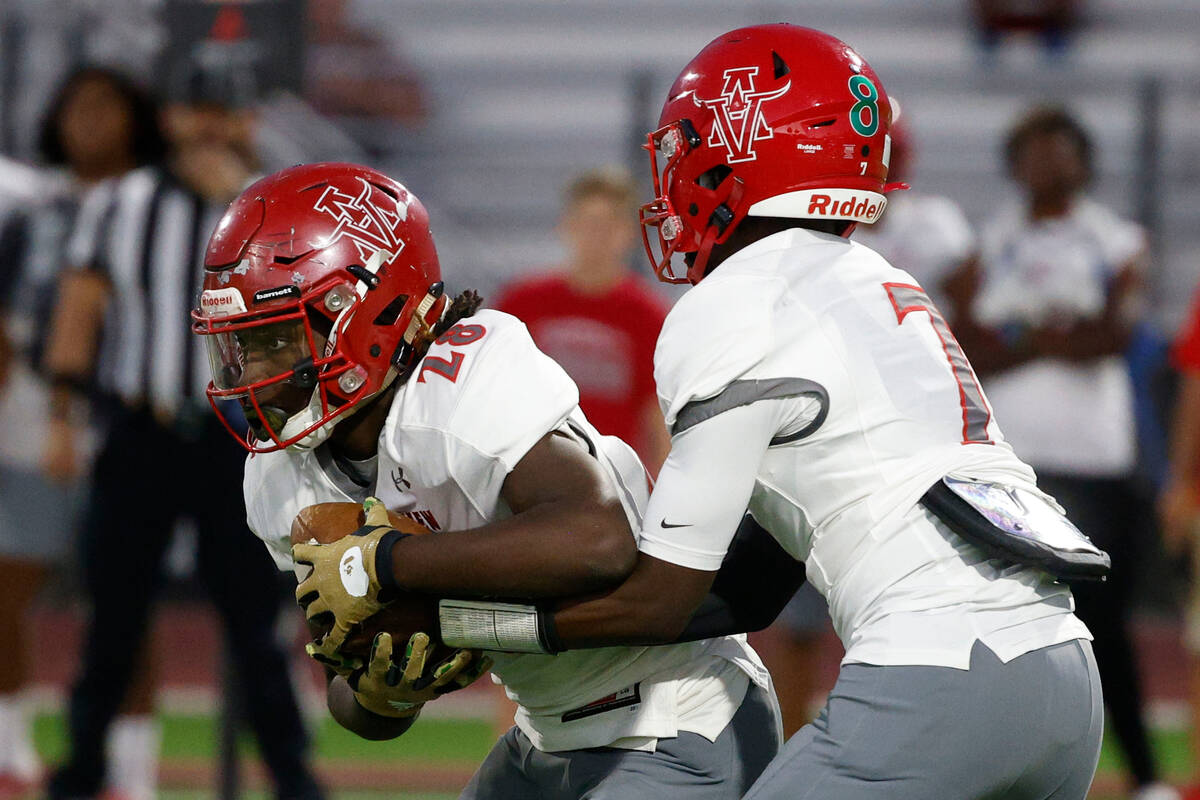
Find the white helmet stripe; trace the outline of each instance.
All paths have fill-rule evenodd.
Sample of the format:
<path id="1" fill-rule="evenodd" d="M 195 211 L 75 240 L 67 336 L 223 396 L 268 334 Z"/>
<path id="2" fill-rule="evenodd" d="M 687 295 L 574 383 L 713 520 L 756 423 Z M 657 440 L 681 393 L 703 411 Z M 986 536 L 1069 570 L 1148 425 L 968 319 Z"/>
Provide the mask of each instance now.
<path id="1" fill-rule="evenodd" d="M 877 221 L 883 211 L 887 201 L 883 195 L 876 192 L 838 188 L 823 189 L 807 189 L 789 192 L 764 199 L 752 205 L 747 212 L 748 216 L 843 220 L 870 223 Z"/>

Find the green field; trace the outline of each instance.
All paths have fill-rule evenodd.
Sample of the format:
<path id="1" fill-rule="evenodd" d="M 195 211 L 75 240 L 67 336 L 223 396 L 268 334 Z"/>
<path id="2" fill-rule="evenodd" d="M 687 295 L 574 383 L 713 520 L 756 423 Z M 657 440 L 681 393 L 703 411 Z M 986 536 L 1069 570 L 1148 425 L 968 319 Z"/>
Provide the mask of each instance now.
<path id="1" fill-rule="evenodd" d="M 457 794 L 452 785 L 406 791 L 404 775 L 439 769 L 465 775 L 482 760 L 495 738 L 490 724 L 480 720 L 424 719 L 409 734 L 392 742 L 366 742 L 347 732 L 326 717 L 314 732 L 314 752 L 335 800 L 380 800 L 385 797 L 401 800 L 452 800 Z M 167 800 L 199 800 L 212 797 L 212 790 L 200 788 L 210 784 L 218 739 L 213 716 L 172 714 L 163 716 L 162 754 L 165 780 L 161 797 Z M 1192 768 L 1185 731 L 1155 731 L 1154 744 L 1167 777 L 1183 782 Z M 45 714 L 35 720 L 35 736 L 39 751 L 49 764 L 61 759 L 65 749 L 63 722 L 60 716 Z M 1105 789 L 1091 793 L 1094 800 L 1116 800 L 1124 795 L 1118 791 L 1122 766 L 1118 750 L 1106 739 L 1098 773 L 1098 785 Z M 381 776 L 377 789 L 362 787 L 338 790 L 338 776 L 346 776 L 349 783 L 358 783 L 355 768 L 372 769 Z M 200 779 L 189 784 L 172 773 L 172 766 L 200 765 Z M 247 739 L 240 746 L 249 761 L 255 757 L 252 742 Z M 246 791 L 243 796 L 256 800 L 270 798 L 270 792 Z"/>

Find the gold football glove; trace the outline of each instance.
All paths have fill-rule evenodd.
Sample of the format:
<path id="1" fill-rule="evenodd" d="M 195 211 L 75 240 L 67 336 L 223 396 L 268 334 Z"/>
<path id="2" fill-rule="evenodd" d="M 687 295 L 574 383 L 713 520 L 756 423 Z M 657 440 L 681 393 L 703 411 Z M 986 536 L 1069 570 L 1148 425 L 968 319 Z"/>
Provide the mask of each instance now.
<path id="1" fill-rule="evenodd" d="M 376 570 L 376 553 L 381 541 L 390 534 L 397 534 L 388 521 L 386 507 L 377 499 L 369 498 L 364 504 L 366 520 L 363 527 L 351 534 L 328 544 L 297 544 L 291 549 L 295 563 L 312 566 L 310 573 L 297 587 L 295 597 L 310 622 L 320 626 L 324 620 L 317 618 L 332 614 L 333 620 L 331 630 L 310 646 L 309 654 L 327 663 L 342 660 L 338 651 L 355 626 L 369 618 L 384 606 L 378 598 L 381 586 Z"/>
<path id="2" fill-rule="evenodd" d="M 468 686 L 491 667 L 491 658 L 480 657 L 476 651 L 458 649 L 452 657 L 435 666 L 429 664 L 430 674 L 426 674 L 430 640 L 425 633 L 414 633 L 407 643 L 403 659 L 397 664 L 393 659 L 393 642 L 390 633 L 382 632 L 375 637 L 367 666 L 351 675 L 349 682 L 359 705 L 371 712 L 386 717 L 409 717 L 417 714 L 425 703 L 441 695 Z"/>

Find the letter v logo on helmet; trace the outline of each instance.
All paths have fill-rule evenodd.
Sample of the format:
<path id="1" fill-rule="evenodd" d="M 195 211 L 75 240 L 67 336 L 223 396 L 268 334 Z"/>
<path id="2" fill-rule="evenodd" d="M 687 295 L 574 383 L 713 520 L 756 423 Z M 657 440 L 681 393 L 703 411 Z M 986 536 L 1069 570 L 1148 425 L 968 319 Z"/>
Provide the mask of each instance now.
<path id="1" fill-rule="evenodd" d="M 735 163 L 757 160 L 753 142 L 772 138 L 774 132 L 767 124 L 762 109 L 762 103 L 781 97 L 791 88 L 791 81 L 774 91 L 755 92 L 755 77 L 759 72 L 759 67 L 741 67 L 724 70 L 724 84 L 720 98 L 700 101 L 707 107 L 713 110 L 715 116 L 713 128 L 708 143 L 711 148 L 722 144 L 727 150 L 727 163 Z"/>

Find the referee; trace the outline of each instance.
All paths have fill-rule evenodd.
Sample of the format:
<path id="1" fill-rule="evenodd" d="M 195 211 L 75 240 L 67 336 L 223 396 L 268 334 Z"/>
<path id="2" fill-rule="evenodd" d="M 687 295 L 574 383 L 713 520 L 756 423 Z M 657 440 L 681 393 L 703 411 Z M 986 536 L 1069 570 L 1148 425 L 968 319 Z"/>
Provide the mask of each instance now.
<path id="1" fill-rule="evenodd" d="M 63 418 L 69 393 L 83 388 L 104 398 L 109 425 L 94 468 L 92 496 L 81 549 L 85 588 L 93 607 L 80 672 L 69 699 L 70 759 L 53 773 L 48 790 L 51 798 L 93 797 L 102 789 L 105 733 L 124 698 L 143 655 L 151 604 L 163 581 L 163 561 L 175 520 L 190 516 L 197 526 L 197 573 L 217 608 L 244 693 L 241 704 L 281 798 L 320 798 L 322 794 L 305 761 L 307 738 L 274 627 L 280 605 L 275 567 L 246 527 L 240 482 L 244 454 L 224 432 L 203 397 L 208 370 L 200 341 L 188 333 L 189 312 L 200 284 L 204 245 L 226 205 L 251 178 L 251 121 L 229 90 L 239 84 L 199 72 L 186 82 L 186 95 L 163 115 L 171 151 L 166 167 L 139 168 L 90 196 L 81 210 L 69 250 L 76 269 L 63 280 L 45 361 L 57 384 L 50 412 Z M 47 461 L 70 462 L 73 444 L 70 426 L 62 423 L 48 442 Z"/>

